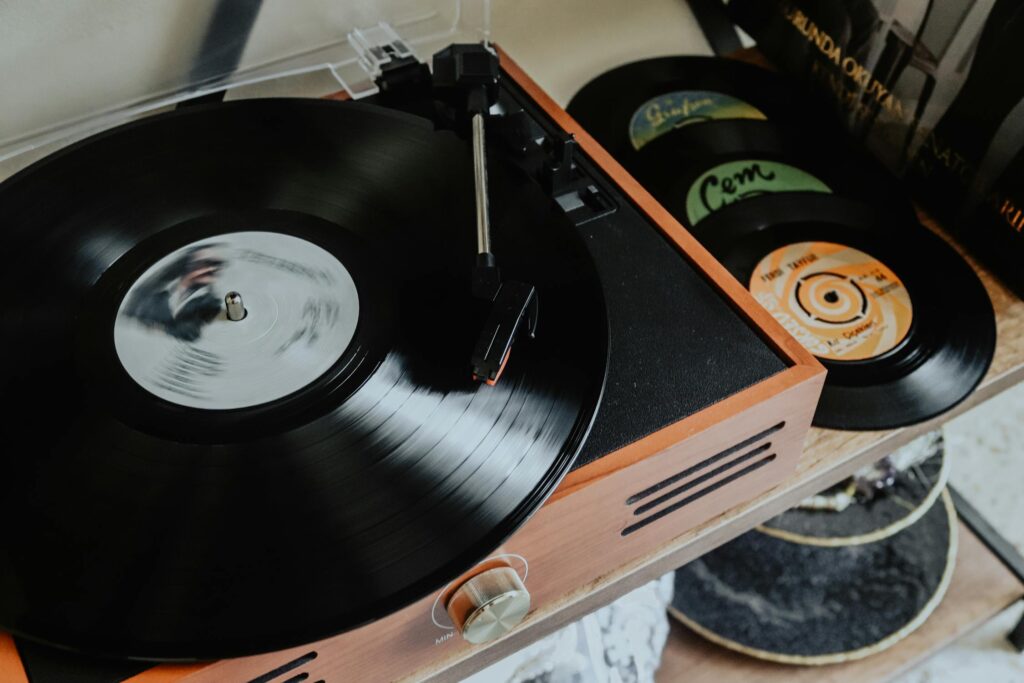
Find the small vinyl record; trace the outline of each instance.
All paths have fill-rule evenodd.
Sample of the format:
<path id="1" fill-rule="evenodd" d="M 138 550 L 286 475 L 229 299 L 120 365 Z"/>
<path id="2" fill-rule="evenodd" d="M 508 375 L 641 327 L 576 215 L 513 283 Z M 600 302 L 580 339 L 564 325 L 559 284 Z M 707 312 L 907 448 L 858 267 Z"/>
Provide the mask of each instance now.
<path id="1" fill-rule="evenodd" d="M 754 197 L 726 206 L 694 226 L 693 233 L 781 325 L 828 368 L 828 375 L 813 423 L 821 427 L 862 430 L 894 428 L 924 421 L 958 404 L 979 384 L 991 362 L 995 344 L 995 316 L 986 290 L 969 265 L 944 240 L 920 225 L 892 225 L 863 204 L 827 194 L 797 193 Z"/>
<path id="2" fill-rule="evenodd" d="M 583 87 L 571 101 L 567 110 L 685 225 L 692 226 L 725 203 L 765 193 L 802 191 L 832 193 L 859 200 L 895 214 L 913 217 L 913 210 L 892 174 L 875 159 L 856 147 L 827 110 L 800 84 L 771 71 L 736 60 L 704 57 L 667 57 L 631 63 L 602 74 Z"/>
<path id="3" fill-rule="evenodd" d="M 691 228 L 724 206 L 761 195 L 805 192 L 835 195 L 860 201 L 883 213 L 905 220 L 913 220 L 915 215 L 913 207 L 890 172 L 877 161 L 840 138 L 821 139 L 785 122 L 746 120 L 721 120 L 670 131 L 637 153 L 632 171 L 651 193 L 686 226 Z"/>
<path id="4" fill-rule="evenodd" d="M 940 603 L 952 579 L 957 549 L 957 519 L 949 494 L 944 492 L 919 521 L 897 534 L 870 544 L 830 548 L 792 543 L 752 531 L 676 570 L 671 615 L 701 636 L 724 647 L 757 658 L 780 663 L 802 665 L 825 665 L 860 659 L 887 649 L 920 627 Z"/>
<path id="5" fill-rule="evenodd" d="M 828 120 L 815 100 L 811 99 L 805 85 L 769 70 L 731 59 L 696 56 L 677 56 L 642 60 L 617 67 L 594 78 L 576 93 L 566 109 L 596 140 L 630 170 L 637 151 L 668 132 L 711 121 L 735 120 L 804 122 L 812 126 Z"/>
<path id="6" fill-rule="evenodd" d="M 855 476 L 811 498 L 757 527 L 757 531 L 788 542 L 828 547 L 865 544 L 881 540 L 901 531 L 915 522 L 928 511 L 945 487 L 949 473 L 949 459 L 945 456 L 941 432 L 933 432 L 923 436 L 882 461 L 862 470 Z M 891 476 L 891 481 L 878 490 L 870 492 L 871 498 L 861 501 L 860 483 L 874 476 Z"/>
<path id="7" fill-rule="evenodd" d="M 470 359 L 488 309 L 470 292 L 476 249 L 473 167 L 470 142 L 417 117 L 353 102 L 267 99 L 192 106 L 113 129 L 60 151 L 0 184 L 0 216 L 8 261 L 0 280 L 8 294 L 0 324 L 5 358 L 0 385 L 9 399 L 1 430 L 0 514 L 9 521 L 0 548 L 0 627 L 20 637 L 96 655 L 163 660 L 213 659 L 257 653 L 312 642 L 385 616 L 439 588 L 491 552 L 538 508 L 568 470 L 591 425 L 604 380 L 607 326 L 597 272 L 572 224 L 531 178 L 495 157 L 490 164 L 494 243 L 505 278 L 534 285 L 540 304 L 536 338 L 517 341 L 501 379 L 491 386 L 473 379 Z"/>

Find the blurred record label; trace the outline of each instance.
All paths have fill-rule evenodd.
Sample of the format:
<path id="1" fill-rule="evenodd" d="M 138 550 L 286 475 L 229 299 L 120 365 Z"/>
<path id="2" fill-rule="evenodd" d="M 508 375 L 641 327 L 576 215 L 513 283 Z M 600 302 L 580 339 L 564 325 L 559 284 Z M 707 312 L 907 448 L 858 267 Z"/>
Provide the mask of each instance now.
<path id="1" fill-rule="evenodd" d="M 675 128 L 714 119 L 752 119 L 765 120 L 766 116 L 753 106 L 735 97 L 718 92 L 689 90 L 672 92 L 655 97 L 642 104 L 634 113 L 630 121 L 629 134 L 633 147 L 638 150 L 646 144 Z"/>
<path id="2" fill-rule="evenodd" d="M 892 270 L 869 255 L 854 248 L 827 242 L 800 242 L 776 249 L 763 258 L 754 269 L 749 287 L 757 301 L 806 348 L 819 358 L 834 361 L 855 361 L 875 358 L 897 347 L 907 337 L 913 318 L 911 299 L 904 285 Z"/>
<path id="3" fill-rule="evenodd" d="M 236 409 L 268 403 L 298 391 L 319 378 L 341 357 L 354 336 L 360 310 L 356 286 L 349 272 L 335 256 L 315 244 L 288 234 L 252 231 L 225 234 L 192 243 L 163 256 L 133 283 L 120 305 L 114 325 L 114 343 L 119 360 L 132 379 L 149 392 L 174 404 L 203 409 Z M 239 292 L 246 314 L 241 320 L 227 319 L 225 297 L 229 292 Z"/>
<path id="4" fill-rule="evenodd" d="M 717 165 L 699 176 L 689 189 L 686 200 L 687 217 L 693 225 L 709 215 L 730 204 L 759 195 L 788 192 L 805 192 L 832 193 L 825 183 L 806 171 L 784 163 L 761 159 L 757 160 L 738 160 Z"/>

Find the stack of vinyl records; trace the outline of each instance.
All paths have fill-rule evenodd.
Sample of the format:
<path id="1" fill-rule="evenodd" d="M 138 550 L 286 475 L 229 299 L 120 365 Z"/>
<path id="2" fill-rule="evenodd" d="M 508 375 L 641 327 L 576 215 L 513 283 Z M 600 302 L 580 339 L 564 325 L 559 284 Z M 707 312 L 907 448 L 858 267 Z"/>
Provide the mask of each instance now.
<path id="1" fill-rule="evenodd" d="M 921 223 L 898 182 L 879 163 L 863 153 L 797 83 L 760 67 L 725 58 L 669 57 L 627 64 L 597 77 L 577 93 L 567 108 L 753 295 L 761 305 L 828 368 L 828 378 L 814 421 L 818 426 L 860 430 L 900 427 L 929 419 L 956 405 L 974 389 L 989 367 L 994 348 L 995 324 L 991 303 L 981 282 L 955 249 Z"/>
<path id="2" fill-rule="evenodd" d="M 772 520 L 768 523 L 682 567 L 675 574 L 675 593 L 670 613 L 689 628 L 712 642 L 756 658 L 787 664 L 825 665 L 858 659 L 887 649 L 921 626 L 940 603 L 952 578 L 957 546 L 956 515 L 945 486 L 948 471 L 940 439 L 912 446 Z"/>

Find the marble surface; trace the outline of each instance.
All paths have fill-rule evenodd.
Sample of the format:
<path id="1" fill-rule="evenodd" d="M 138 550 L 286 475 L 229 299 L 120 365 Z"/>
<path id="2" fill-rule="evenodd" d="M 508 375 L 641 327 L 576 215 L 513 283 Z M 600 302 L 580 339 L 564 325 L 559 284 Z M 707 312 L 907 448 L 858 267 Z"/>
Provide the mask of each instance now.
<path id="1" fill-rule="evenodd" d="M 947 458 L 951 458 L 951 482 L 1007 539 L 1024 553 L 1024 397 L 1024 385 L 1015 388 L 951 421 L 945 428 Z M 895 683 L 1019 683 L 1024 680 L 1024 654 L 1017 654 L 1005 638 L 1024 614 L 1024 603 L 1018 602 L 994 619 L 910 671 L 895 679 Z"/>
<path id="2" fill-rule="evenodd" d="M 759 652 L 764 658 L 801 663 L 827 663 L 845 660 L 852 652 L 864 655 L 882 647 L 899 632 L 912 628 L 933 609 L 945 588 L 955 551 L 951 544 L 951 508 L 939 500 L 917 522 L 900 533 L 876 542 L 832 548 L 792 543 L 753 530 L 676 570 L 673 607 L 678 615 L 700 632 L 701 627 L 737 650 Z"/>

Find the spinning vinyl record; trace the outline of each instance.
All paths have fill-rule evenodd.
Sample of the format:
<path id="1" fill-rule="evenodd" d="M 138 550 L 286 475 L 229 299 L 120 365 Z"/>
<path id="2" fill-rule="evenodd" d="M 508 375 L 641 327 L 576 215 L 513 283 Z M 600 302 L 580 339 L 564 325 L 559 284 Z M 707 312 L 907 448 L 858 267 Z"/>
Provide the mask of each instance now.
<path id="1" fill-rule="evenodd" d="M 567 108 L 568 112 L 614 156 L 629 169 L 638 150 L 671 131 L 714 121 L 741 120 L 755 121 L 776 120 L 826 121 L 819 113 L 819 106 L 808 96 L 806 87 L 798 82 L 759 67 L 735 60 L 709 57 L 681 56 L 641 60 L 612 69 L 593 79 L 574 95 Z"/>
<path id="2" fill-rule="evenodd" d="M 939 605 L 952 578 L 957 550 L 957 518 L 949 495 L 944 493 L 916 523 L 887 539 L 864 545 L 828 548 L 792 543 L 752 531 L 677 570 L 670 614 L 692 630 L 716 644 L 759 659 L 796 665 L 825 665 L 858 659 L 887 649 L 917 629 Z"/>
<path id="3" fill-rule="evenodd" d="M 3 368 L 0 383 L 8 400 L 2 435 L 0 512 L 8 522 L 0 549 L 0 628 L 38 641 L 96 654 L 149 659 L 205 659 L 250 654 L 313 641 L 365 623 L 427 595 L 482 558 L 528 518 L 566 473 L 590 426 L 604 378 L 606 326 L 596 274 L 570 223 L 532 181 L 493 159 L 490 163 L 494 244 L 505 277 L 535 285 L 541 312 L 536 338 L 516 342 L 504 374 L 493 387 L 471 379 L 470 358 L 487 311 L 469 292 L 475 245 L 472 157 L 468 142 L 416 118 L 361 104 L 307 100 L 259 100 L 190 108 L 130 124 L 85 141 L 35 165 L 0 186 L 0 221 L 4 226 Z"/>
<path id="4" fill-rule="evenodd" d="M 892 428 L 917 423 L 944 412 L 964 399 L 983 378 L 991 361 L 995 342 L 995 318 L 986 290 L 968 264 L 943 240 L 922 226 L 893 225 L 862 204 L 826 194 L 802 193 L 754 197 L 722 208 L 692 228 L 695 236 L 725 265 L 784 328 L 827 367 L 828 375 L 813 423 L 823 427 L 863 430 Z"/>

